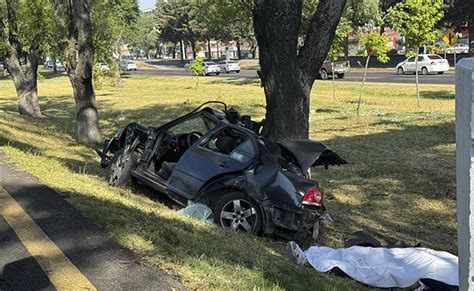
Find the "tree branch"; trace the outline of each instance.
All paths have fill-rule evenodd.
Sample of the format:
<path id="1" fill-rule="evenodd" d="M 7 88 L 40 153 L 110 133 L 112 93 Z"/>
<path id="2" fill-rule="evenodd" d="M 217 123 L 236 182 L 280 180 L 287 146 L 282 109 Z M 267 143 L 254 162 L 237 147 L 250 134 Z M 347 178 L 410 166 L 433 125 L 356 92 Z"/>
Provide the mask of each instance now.
<path id="1" fill-rule="evenodd" d="M 303 47 L 300 50 L 298 57 L 298 63 L 306 78 L 306 81 L 312 83 L 316 77 L 320 68 L 333 41 L 336 29 L 340 20 L 341 15 L 346 3 L 346 0 L 320 0 L 317 9 L 310 22 Z"/>

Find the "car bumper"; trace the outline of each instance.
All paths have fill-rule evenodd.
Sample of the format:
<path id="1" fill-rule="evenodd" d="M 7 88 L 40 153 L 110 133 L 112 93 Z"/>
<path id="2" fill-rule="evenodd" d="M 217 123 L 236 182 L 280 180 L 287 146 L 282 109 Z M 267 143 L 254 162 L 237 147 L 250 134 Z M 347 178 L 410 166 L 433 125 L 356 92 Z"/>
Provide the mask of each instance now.
<path id="1" fill-rule="evenodd" d="M 350 70 L 351 69 L 346 67 L 342 68 L 335 67 L 334 69 L 334 73 L 339 74 L 344 73 L 348 73 Z"/>
<path id="2" fill-rule="evenodd" d="M 209 68 L 211 69 L 207 69 L 206 72 L 209 73 L 219 73 L 221 72 L 220 68 Z"/>
<path id="3" fill-rule="evenodd" d="M 296 211 L 283 209 L 269 203 L 267 204 L 263 204 L 262 207 L 265 223 L 264 224 L 264 235 L 276 235 L 285 239 L 300 241 L 304 239 L 309 235 L 311 235 L 315 224 L 318 223 L 324 211 L 324 207 L 312 207 L 310 208 L 304 207 Z"/>
<path id="4" fill-rule="evenodd" d="M 440 65 L 436 66 L 432 66 L 430 72 L 444 72 L 449 71 L 449 65 Z"/>

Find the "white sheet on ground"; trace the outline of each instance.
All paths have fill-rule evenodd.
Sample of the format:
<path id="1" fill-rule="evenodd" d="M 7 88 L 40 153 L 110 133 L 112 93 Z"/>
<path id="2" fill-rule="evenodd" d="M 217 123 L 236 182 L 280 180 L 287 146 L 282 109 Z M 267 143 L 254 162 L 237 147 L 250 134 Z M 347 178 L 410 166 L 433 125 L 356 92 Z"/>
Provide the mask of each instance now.
<path id="1" fill-rule="evenodd" d="M 458 286 L 458 257 L 446 252 L 433 250 L 425 248 L 376 248 L 355 246 L 348 248 L 335 249 L 327 247 L 320 247 L 314 246 L 303 252 L 311 266 L 320 272 L 327 272 L 335 267 L 339 268 L 352 278 L 370 286 L 386 288 L 393 287 L 398 287 L 405 288 L 413 285 L 420 279 L 425 278 L 440 281 L 450 285 Z"/>

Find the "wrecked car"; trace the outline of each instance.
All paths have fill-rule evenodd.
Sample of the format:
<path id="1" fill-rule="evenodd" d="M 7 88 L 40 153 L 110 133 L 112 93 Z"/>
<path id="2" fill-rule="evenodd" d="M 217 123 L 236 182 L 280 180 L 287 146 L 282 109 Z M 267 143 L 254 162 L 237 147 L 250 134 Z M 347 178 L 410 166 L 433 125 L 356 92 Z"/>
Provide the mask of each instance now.
<path id="1" fill-rule="evenodd" d="M 102 151 L 97 151 L 101 158 L 101 166 L 107 169 L 107 178 L 110 185 L 120 186 L 133 184 L 143 186 L 168 196 L 178 203 L 184 206 L 190 201 L 206 204 L 213 211 L 215 223 L 220 226 L 267 236 L 275 235 L 288 239 L 301 240 L 311 236 L 316 239 L 319 229 L 319 221 L 325 209 L 323 202 L 323 192 L 318 182 L 309 178 L 309 168 L 318 166 L 341 165 L 347 162 L 322 143 L 311 140 L 302 140 L 282 142 L 273 142 L 261 136 L 263 122 L 255 122 L 248 116 L 240 116 L 239 112 L 233 108 L 227 109 L 227 104 L 210 100 L 189 113 L 167 123 L 157 127 L 134 123 L 119 129 L 113 137 L 105 141 Z M 205 106 L 209 104 L 218 104 L 225 109 L 219 110 Z"/>

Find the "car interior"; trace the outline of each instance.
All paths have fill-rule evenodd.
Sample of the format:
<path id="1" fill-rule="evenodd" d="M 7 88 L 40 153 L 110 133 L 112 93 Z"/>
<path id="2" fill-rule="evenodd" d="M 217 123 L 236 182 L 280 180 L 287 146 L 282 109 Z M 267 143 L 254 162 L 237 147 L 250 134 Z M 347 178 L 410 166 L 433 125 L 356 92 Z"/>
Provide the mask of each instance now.
<path id="1" fill-rule="evenodd" d="M 204 115 L 198 115 L 198 116 L 184 121 L 172 127 L 165 132 L 160 142 L 148 167 L 148 171 L 153 172 L 165 181 L 169 179 L 177 163 L 184 153 L 205 134 L 217 126 L 214 121 Z M 226 128 L 214 134 L 203 147 L 215 152 L 228 155 L 244 141 L 245 137 L 240 133 L 231 129 Z"/>

